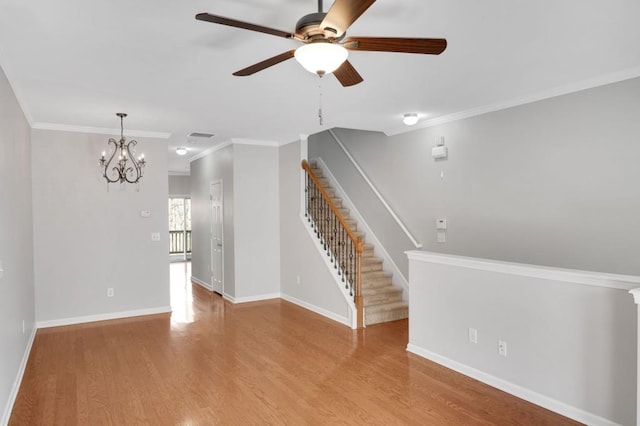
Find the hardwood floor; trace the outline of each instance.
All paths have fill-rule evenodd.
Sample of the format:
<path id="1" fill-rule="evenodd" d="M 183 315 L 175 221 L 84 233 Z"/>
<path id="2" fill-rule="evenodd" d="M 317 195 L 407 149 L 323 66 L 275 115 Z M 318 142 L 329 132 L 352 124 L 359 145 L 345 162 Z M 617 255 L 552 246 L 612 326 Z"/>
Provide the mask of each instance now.
<path id="1" fill-rule="evenodd" d="M 290 303 L 280 300 L 234 305 L 185 280 L 190 274 L 184 264 L 172 264 L 172 297 L 173 315 L 160 315 L 38 330 L 9 425 L 160 425 L 331 424 L 500 425 L 556 425 L 576 423 L 406 352 L 408 333 L 406 320 L 371 326 L 362 331 L 354 331 Z"/>

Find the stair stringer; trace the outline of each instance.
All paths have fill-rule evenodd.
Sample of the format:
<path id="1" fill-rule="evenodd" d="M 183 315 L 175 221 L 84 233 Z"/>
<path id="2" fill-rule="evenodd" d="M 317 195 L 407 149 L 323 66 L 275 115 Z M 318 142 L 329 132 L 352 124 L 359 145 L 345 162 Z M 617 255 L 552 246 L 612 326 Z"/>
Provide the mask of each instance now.
<path id="1" fill-rule="evenodd" d="M 350 214 L 356 221 L 360 230 L 365 233 L 367 242 L 373 245 L 375 254 L 383 259 L 383 270 L 392 275 L 392 283 L 401 286 L 403 301 L 408 303 L 409 297 L 409 285 L 407 280 L 390 256 L 375 234 L 366 222 L 328 167 L 321 157 L 313 159 L 322 171 L 324 176 L 328 179 L 331 185 L 335 190 L 338 197 L 342 199 L 343 206 L 348 209 Z"/>
<path id="2" fill-rule="evenodd" d="M 323 260 L 325 264 L 330 271 L 335 283 L 339 288 L 349 308 L 349 326 L 353 329 L 357 329 L 357 311 L 353 297 L 349 294 L 349 290 L 346 289 L 341 277 L 324 248 L 322 243 L 315 233 L 311 226 L 311 222 L 305 215 L 304 211 L 301 211 L 300 218 L 303 222 L 304 227 L 307 231 L 320 256 Z"/>

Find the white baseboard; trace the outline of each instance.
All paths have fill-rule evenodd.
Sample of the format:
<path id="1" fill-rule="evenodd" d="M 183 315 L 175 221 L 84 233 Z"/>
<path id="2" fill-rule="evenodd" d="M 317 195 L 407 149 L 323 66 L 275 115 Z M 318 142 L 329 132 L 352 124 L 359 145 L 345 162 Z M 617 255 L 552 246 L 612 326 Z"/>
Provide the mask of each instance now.
<path id="1" fill-rule="evenodd" d="M 282 293 L 281 297 L 282 299 L 314 312 L 327 318 L 345 325 L 348 327 L 352 328 L 351 320 L 350 319 L 336 314 L 332 312 L 296 298 Z"/>
<path id="2" fill-rule="evenodd" d="M 28 340 L 17 374 L 10 393 L 9 398 L 2 417 L 2 421 L 0 424 L 7 425 L 20 387 L 27 364 L 33 343 L 35 339 L 37 328 L 34 327 Z"/>
<path id="3" fill-rule="evenodd" d="M 465 375 L 527 401 L 585 424 L 593 426 L 619 426 L 617 423 L 585 411 L 518 385 L 512 383 L 479 370 L 435 353 L 410 343 L 407 346 L 407 351 L 415 354 Z"/>
<path id="4" fill-rule="evenodd" d="M 246 297 L 236 298 L 227 294 L 222 295 L 224 298 L 234 304 L 238 304 L 254 302 L 261 301 L 276 299 L 282 298 L 280 293 L 271 293 L 273 294 L 268 294 L 253 296 Z"/>
<path id="5" fill-rule="evenodd" d="M 171 313 L 172 311 L 170 306 L 163 307 L 151 308 L 102 314 L 68 318 L 54 320 L 40 321 L 36 322 L 37 328 L 45 328 L 70 325 L 84 323 L 124 318 L 158 314 L 165 313 Z"/>
<path id="6" fill-rule="evenodd" d="M 210 291 L 213 291 L 213 287 L 211 284 L 201 280 L 192 275 L 191 277 L 191 281 Z"/>

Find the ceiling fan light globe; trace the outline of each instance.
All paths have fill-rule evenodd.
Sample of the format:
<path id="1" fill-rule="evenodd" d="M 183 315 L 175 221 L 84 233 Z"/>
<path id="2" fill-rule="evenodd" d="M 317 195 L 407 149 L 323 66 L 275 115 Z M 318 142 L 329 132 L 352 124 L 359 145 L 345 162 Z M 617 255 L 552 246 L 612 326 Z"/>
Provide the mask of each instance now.
<path id="1" fill-rule="evenodd" d="M 188 151 L 187 149 L 183 147 L 180 147 L 176 149 L 176 154 L 180 156 L 182 156 L 186 155 Z"/>
<path id="2" fill-rule="evenodd" d="M 326 42 L 314 42 L 299 47 L 295 52 L 295 58 L 305 69 L 314 74 L 322 75 L 332 73 L 346 61 L 348 57 L 348 51 L 342 45 Z"/>

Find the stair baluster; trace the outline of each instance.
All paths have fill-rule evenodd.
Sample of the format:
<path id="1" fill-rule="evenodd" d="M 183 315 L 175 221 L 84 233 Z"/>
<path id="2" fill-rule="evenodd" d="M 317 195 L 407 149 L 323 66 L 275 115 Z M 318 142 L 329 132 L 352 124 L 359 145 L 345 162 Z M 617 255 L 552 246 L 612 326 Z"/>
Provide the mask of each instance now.
<path id="1" fill-rule="evenodd" d="M 306 210 L 305 215 L 334 265 L 354 300 L 357 313 L 357 327 L 361 329 L 364 325 L 364 309 L 362 301 L 362 260 L 363 242 L 361 238 L 355 235 L 348 225 L 344 217 L 324 188 L 320 181 L 307 162 L 303 159 L 302 167 L 305 171 L 305 188 L 306 198 L 305 202 Z"/>

